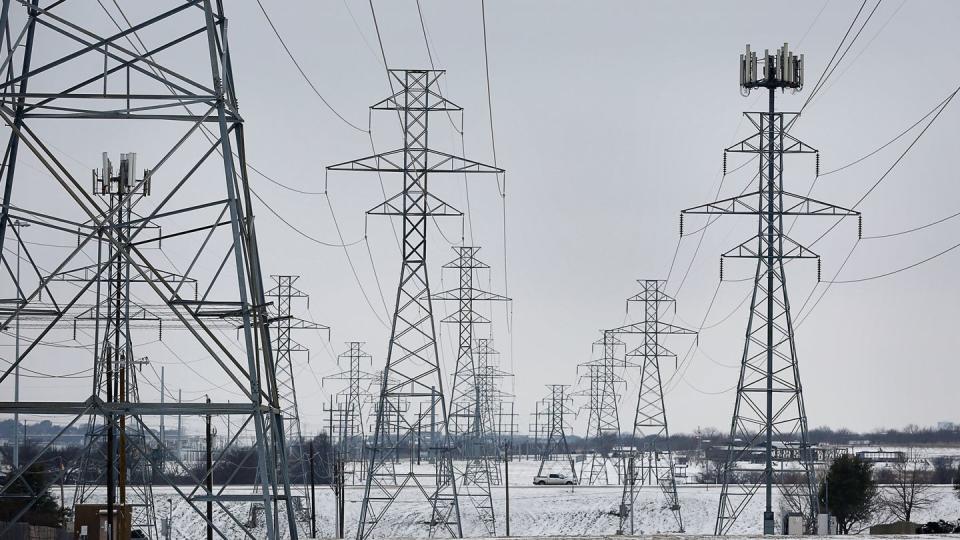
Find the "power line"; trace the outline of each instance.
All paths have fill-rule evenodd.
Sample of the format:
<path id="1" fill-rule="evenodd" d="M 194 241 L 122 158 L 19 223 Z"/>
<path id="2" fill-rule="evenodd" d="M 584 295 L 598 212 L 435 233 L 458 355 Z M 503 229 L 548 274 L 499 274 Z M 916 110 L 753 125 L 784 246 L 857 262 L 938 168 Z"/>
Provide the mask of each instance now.
<path id="1" fill-rule="evenodd" d="M 960 212 L 956 212 L 948 216 L 920 226 L 897 232 L 879 235 L 865 236 L 861 240 L 869 240 L 889 238 L 903 235 L 923 230 L 947 221 L 959 216 L 960 216 Z"/>
<path id="2" fill-rule="evenodd" d="M 800 111 L 801 113 L 812 100 L 819 90 L 827 77 L 829 77 L 828 72 L 833 64 L 843 45 L 846 41 L 866 5 L 868 0 L 863 0 L 855 16 L 848 27 L 845 33 L 830 59 L 815 84 L 813 90 L 801 107 Z"/>
<path id="3" fill-rule="evenodd" d="M 335 227 L 343 245 L 343 249 L 352 273 L 366 303 L 371 310 L 378 321 L 385 327 L 387 327 L 387 323 L 381 317 L 373 305 L 362 284 L 357 270 L 345 244 L 342 232 L 338 222 L 334 220 Z M 335 215 L 329 195 L 326 199 L 331 215 Z"/>
<path id="4" fill-rule="evenodd" d="M 321 240 L 305 232 L 291 223 L 287 220 L 275 210 L 251 187 L 250 190 L 256 199 L 262 204 L 278 219 L 289 228 L 301 236 L 313 242 L 326 247 L 349 247 L 358 244 L 364 240 L 365 236 L 362 236 L 356 240 L 348 243 L 334 243 Z"/>
<path id="5" fill-rule="evenodd" d="M 377 319 L 382 325 L 386 326 L 386 324 L 373 307 L 372 303 L 371 303 L 350 255 L 345 241 L 330 200 L 329 195 L 324 191 L 323 193 L 326 197 L 329 209 L 340 239 L 341 240 L 340 245 L 343 249 L 353 276 L 367 304 L 371 309 Z M 282 221 L 299 233 L 312 240 L 319 242 L 324 245 L 328 244 L 313 238 L 294 227 L 276 213 L 259 195 L 254 192 L 257 199 L 261 201 L 268 209 L 272 213 Z M 261 171 L 253 167 L 247 162 L 247 167 L 266 179 L 289 190 L 297 192 L 302 192 L 302 190 L 298 190 L 296 189 L 281 183 L 273 179 Z M 145 54 L 149 50 L 144 43 L 137 32 L 133 30 L 133 35 L 140 44 L 140 49 L 131 41 L 129 37 L 126 39 L 131 46 L 141 54 Z M 123 30 L 119 24 L 101 2 L 100 5 L 101 7 L 117 28 L 122 31 Z M 212 143 L 214 139 L 212 135 L 205 126 L 201 126 L 201 131 L 207 140 Z M 133 27 L 126 15 L 117 3 L 115 1 L 115 4 L 120 13 L 123 17 L 128 27 L 132 29 Z M 158 77 L 165 82 L 167 82 L 166 75 L 155 68 L 151 68 Z M 367 133 L 371 143 L 371 148 L 373 144 L 371 130 L 360 130 Z M 189 112 L 190 110 L 189 105 L 181 103 L 182 107 Z M 167 90 L 174 94 L 173 88 L 167 83 Z M 319 194 L 315 192 L 303 192 L 305 194 Z M 270 20 L 265 10 L 263 15 L 267 16 L 268 21 Z M 278 38 L 280 37 L 275 28 L 274 30 Z M 221 149 L 216 149 L 219 154 Z M 262 11 L 263 8 L 262 3 L 260 6 Z M 291 58 L 296 63 L 295 58 L 294 60 L 291 54 Z M 253 191 L 252 186 L 249 191 L 253 192 Z M 240 157 L 235 154 L 234 153 L 234 157 Z M 376 20 L 374 16 L 374 21 L 376 25 Z M 379 38 L 379 29 L 378 31 L 378 40 Z M 371 1 L 371 10 L 372 8 L 372 0 Z M 381 188 L 382 186 L 382 179 L 381 181 Z"/>
<path id="6" fill-rule="evenodd" d="M 492 109 L 492 92 L 490 72 L 489 52 L 486 19 L 485 0 L 481 0 L 481 17 L 485 76 L 492 157 L 494 167 L 498 166 L 495 139 L 494 119 Z M 508 245 L 506 193 L 506 177 L 504 173 L 502 184 L 499 173 L 496 176 L 498 191 L 501 197 L 501 208 L 503 263 L 504 294 L 509 296 L 509 286 Z M 504 306 L 506 317 L 511 367 L 512 371 L 514 358 L 513 313 L 513 303 L 509 302 Z"/>
<path id="7" fill-rule="evenodd" d="M 863 200 L 867 198 L 887 177 L 891 171 L 895 168 L 926 132 L 943 112 L 960 90 L 959 85 L 948 97 L 937 112 L 930 121 L 891 166 L 867 191 L 853 206 L 854 209 L 861 204 Z"/>
<path id="8" fill-rule="evenodd" d="M 844 165 L 828 171 L 820 173 L 820 177 L 826 176 L 844 170 L 857 164 L 875 155 L 895 142 L 911 131 L 937 110 L 943 107 L 945 103 L 952 99 L 953 93 L 939 102 L 930 110 L 915 122 L 894 137 L 875 149 L 860 157 Z"/>
<path id="9" fill-rule="evenodd" d="M 959 85 L 943 103 L 941 107 L 925 127 L 895 161 L 852 207 L 854 210 L 868 196 L 872 193 L 903 159 L 943 112 L 960 89 Z M 798 326 L 819 304 L 829 291 L 840 273 L 852 256 L 860 241 L 858 240 L 853 246 L 843 262 L 815 302 L 797 323 Z M 844 219 L 841 218 L 816 239 L 811 246 L 818 242 L 838 225 Z M 816 286 L 807 297 L 799 310 L 802 314 L 817 290 Z M 928 260 L 930 260 L 943 254 L 941 253 Z"/>
<path id="10" fill-rule="evenodd" d="M 921 260 L 900 268 L 880 274 L 858 278 L 843 280 L 832 280 L 827 283 L 833 284 L 856 283 L 869 281 L 886 277 L 900 273 L 911 269 L 926 263 L 950 252 L 959 247 L 960 247 L 960 242 L 952 246 Z"/>
<path id="11" fill-rule="evenodd" d="M 906 0 L 902 0 L 900 4 L 893 12 L 890 16 L 864 46 L 839 74 L 835 77 L 829 87 L 834 86 L 845 73 L 847 73 L 856 62 L 866 51 L 873 42 L 883 31 L 896 16 L 906 3 Z"/>
<path id="12" fill-rule="evenodd" d="M 304 190 L 287 185 L 266 174 L 253 166 L 247 161 L 247 168 L 255 172 L 256 174 L 274 184 L 284 189 L 298 194 L 309 195 L 314 195 L 325 196 L 327 191 L 310 191 Z"/>
<path id="13" fill-rule="evenodd" d="M 310 87 L 316 95 L 333 114 L 346 124 L 355 130 L 365 133 L 367 131 L 348 120 L 336 110 L 320 92 L 316 86 L 307 75 L 291 51 L 267 12 L 261 0 L 256 0 L 259 7 L 285 52 L 297 69 L 303 79 Z"/>

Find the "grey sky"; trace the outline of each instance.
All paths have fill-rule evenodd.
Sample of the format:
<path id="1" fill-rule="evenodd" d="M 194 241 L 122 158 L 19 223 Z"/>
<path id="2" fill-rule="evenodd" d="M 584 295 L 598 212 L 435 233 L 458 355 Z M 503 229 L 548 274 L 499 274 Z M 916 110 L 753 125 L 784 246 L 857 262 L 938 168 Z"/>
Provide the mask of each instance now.
<path id="1" fill-rule="evenodd" d="M 860 2 L 579 2 L 489 1 L 486 14 L 498 165 L 507 169 L 507 279 L 514 302 L 512 336 L 507 334 L 503 308 L 495 308 L 495 344 L 514 371 L 521 429 L 546 383 L 577 383 L 576 364 L 589 359 L 598 330 L 624 321 L 624 299 L 635 292 L 634 278 L 666 278 L 678 239 L 678 211 L 716 198 L 723 148 L 750 133 L 740 112 L 758 107 L 757 97 L 738 94 L 736 60 L 746 42 L 755 49 L 776 48 L 786 41 L 807 59 L 807 86 L 800 94 L 778 97 L 782 110 L 796 110 L 802 104 L 856 12 Z M 789 264 L 788 283 L 798 329 L 798 351 L 810 424 L 861 429 L 955 419 L 958 339 L 956 331 L 958 283 L 951 272 L 959 256 L 953 252 L 910 271 L 879 280 L 833 286 L 808 319 L 800 309 L 816 282 L 815 263 Z M 954 38 L 960 9 L 956 2 L 885 1 L 792 133 L 821 151 L 821 171 L 828 171 L 861 157 L 911 125 L 958 86 Z M 300 189 L 322 191 L 326 165 L 370 154 L 370 140 L 335 117 L 302 81 L 253 1 L 228 4 L 232 51 L 251 164 L 280 181 Z M 264 272 L 302 274 L 300 286 L 312 295 L 311 316 L 334 327 L 330 351 L 315 334 L 301 339 L 314 349 L 311 364 L 297 376 L 305 423 L 313 430 L 323 421 L 322 404 L 336 384 L 317 385 L 316 377 L 337 371 L 331 357 L 349 340 L 365 340 L 377 366 L 383 364 L 388 331 L 373 315 L 386 316 L 364 243 L 348 249 L 374 310 L 365 303 L 341 248 L 322 247 L 298 236 L 259 206 L 257 222 Z M 347 120 L 366 127 L 369 106 L 389 94 L 367 2 L 263 2 L 283 36 L 321 93 Z M 697 350 L 676 374 L 672 363 L 664 364 L 669 416 L 673 431 L 728 426 L 748 309 L 738 305 L 750 289 L 751 264 L 730 262 Z M 862 205 L 865 236 L 908 229 L 960 211 L 953 159 L 960 129 L 954 103 Z M 465 155 L 491 163 L 479 2 L 422 1 L 421 5 L 437 68 L 447 69 L 446 96 L 465 108 Z M 699 327 L 719 279 L 719 254 L 748 237 L 755 223 L 748 218 L 727 217 L 709 228 L 697 252 L 698 235 L 682 240 L 667 289 L 679 299 L 677 324 Z M 928 257 L 956 243 L 959 222 L 949 221 L 933 228 L 897 238 L 861 241 L 838 280 L 881 274 Z M 502 209 L 493 177 L 470 178 L 472 237 L 493 269 L 490 287 L 504 291 Z M 429 66 L 414 1 L 374 2 L 390 68 Z M 364 235 L 364 212 L 383 198 L 375 175 L 331 174 L 328 198 L 347 242 Z M 916 136 L 914 132 L 865 162 L 819 180 L 812 196 L 841 205 L 854 204 Z M 338 241 L 325 197 L 296 195 L 254 176 L 254 189 L 287 220 L 319 239 Z M 392 308 L 399 258 L 391 226 L 382 218 L 370 218 L 367 235 L 386 303 Z M 817 245 L 825 279 L 831 279 L 857 239 L 856 222 L 848 219 Z M 98 166 L 99 151 L 143 151 L 89 140 L 74 145 L 63 135 L 56 144 L 89 168 Z M 796 158 L 787 161 L 786 190 L 805 193 L 814 177 L 813 158 Z M 454 284 L 438 267 L 454 255 L 434 228 L 430 255 L 434 289 Z M 377 150 L 400 146 L 395 117 L 379 112 L 372 120 Z M 463 179 L 436 179 L 436 192 L 466 210 Z M 440 149 L 459 151 L 459 141 L 444 118 L 436 116 L 433 141 Z M 832 222 L 814 216 L 799 223 L 792 237 L 810 243 Z M 738 194 L 755 170 L 750 166 L 725 178 L 720 197 Z M 632 416 L 636 375 L 628 376 L 622 425 Z M 440 224 L 450 241 L 460 240 L 459 222 Z M 442 330 L 446 368 L 452 367 L 449 329 Z M 192 385 L 191 374 L 180 369 L 171 384 Z M 677 339 L 668 344 L 683 358 L 689 341 Z M 388 196 L 399 188 L 398 178 L 384 177 Z M 132 134 L 96 134 L 122 143 Z M 33 383 L 35 395 L 45 395 L 45 383 Z M 703 223 L 689 218 L 688 232 Z"/>

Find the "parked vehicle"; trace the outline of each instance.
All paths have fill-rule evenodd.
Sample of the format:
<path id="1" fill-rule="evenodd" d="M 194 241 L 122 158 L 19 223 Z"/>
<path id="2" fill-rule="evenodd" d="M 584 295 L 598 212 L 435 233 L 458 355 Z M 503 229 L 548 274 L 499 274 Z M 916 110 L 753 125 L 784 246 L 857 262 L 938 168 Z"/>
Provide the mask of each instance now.
<path id="1" fill-rule="evenodd" d="M 577 483 L 575 479 L 569 478 L 562 474 L 552 473 L 545 476 L 535 476 L 533 481 L 534 485 L 574 485 Z"/>

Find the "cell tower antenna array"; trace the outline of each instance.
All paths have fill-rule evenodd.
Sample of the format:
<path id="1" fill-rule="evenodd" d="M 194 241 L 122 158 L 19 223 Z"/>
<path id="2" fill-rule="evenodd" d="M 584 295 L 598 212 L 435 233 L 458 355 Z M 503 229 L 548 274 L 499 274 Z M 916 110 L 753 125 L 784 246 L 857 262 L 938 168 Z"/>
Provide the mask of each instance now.
<path id="1" fill-rule="evenodd" d="M 756 491 L 763 485 L 765 497 L 763 534 L 774 534 L 773 485 L 777 486 L 788 504 L 811 519 L 818 510 L 817 487 L 798 365 L 784 266 L 784 260 L 817 258 L 819 267 L 819 256 L 787 236 L 783 224 L 783 216 L 859 216 L 859 212 L 784 191 L 782 174 L 784 154 L 816 154 L 816 150 L 786 132 L 799 113 L 775 112 L 775 98 L 777 89 L 799 90 L 803 83 L 803 59 L 791 53 L 785 43 L 775 54 L 764 53 L 762 77 L 758 71 L 756 54 L 747 49 L 740 62 L 740 85 L 744 94 L 762 87 L 769 91 L 769 111 L 744 113 L 758 131 L 724 151 L 755 154 L 759 157 L 759 184 L 756 191 L 684 210 L 682 214 L 728 214 L 757 216 L 759 223 L 757 235 L 724 253 L 721 259 L 721 280 L 723 258 L 744 258 L 757 260 L 753 292 L 730 432 L 715 534 L 728 533 Z M 764 469 L 762 475 L 744 464 L 749 462 L 759 445 L 763 447 Z M 801 489 L 790 489 L 788 477 L 802 477 Z M 774 460 L 781 465 L 775 469 Z"/>
<path id="2" fill-rule="evenodd" d="M 400 87 L 394 94 L 373 106 L 373 110 L 397 111 L 401 118 L 404 139 L 402 148 L 330 166 L 327 171 L 397 172 L 403 175 L 402 191 L 371 210 L 367 214 L 400 217 L 402 222 L 402 262 L 391 331 L 369 457 L 369 464 L 357 535 L 358 540 L 367 539 L 405 486 L 411 484 L 424 493 L 431 508 L 431 516 L 427 519 L 430 535 L 439 526 L 455 537 L 462 537 L 462 531 L 455 478 L 448 438 L 447 409 L 444 397 L 427 267 L 427 233 L 429 221 L 436 216 L 462 217 L 462 213 L 432 194 L 428 188 L 428 176 L 437 173 L 503 173 L 501 169 L 428 148 L 429 116 L 436 112 L 458 112 L 462 109 L 441 95 L 439 79 L 445 72 L 438 70 L 388 70 L 389 78 Z M 421 434 L 430 434 L 430 444 L 436 470 L 428 474 L 415 470 L 412 459 L 408 471 L 396 485 L 388 471 L 392 469 L 392 457 L 421 439 Z M 405 411 L 398 408 L 404 401 L 410 405 Z M 390 433 L 399 435 L 390 441 Z"/>

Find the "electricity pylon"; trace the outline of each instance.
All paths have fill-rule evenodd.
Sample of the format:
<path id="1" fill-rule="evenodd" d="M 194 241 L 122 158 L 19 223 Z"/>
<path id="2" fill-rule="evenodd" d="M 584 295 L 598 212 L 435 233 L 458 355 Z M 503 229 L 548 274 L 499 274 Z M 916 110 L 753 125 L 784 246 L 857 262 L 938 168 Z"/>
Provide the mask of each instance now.
<path id="1" fill-rule="evenodd" d="M 508 417 L 512 414 L 503 411 L 503 405 L 514 396 L 504 389 L 507 379 L 512 378 L 513 374 L 501 368 L 498 358 L 500 354 L 493 346 L 493 340 L 489 338 L 478 338 L 472 352 L 475 361 L 478 414 L 484 424 L 484 435 L 486 439 L 486 449 L 496 451 L 501 443 L 502 431 L 501 425 L 504 416 Z M 504 426 L 509 433 L 509 426 Z"/>
<path id="2" fill-rule="evenodd" d="M 758 216 L 758 234 L 723 254 L 722 258 L 749 258 L 757 261 L 745 343 L 730 432 L 715 534 L 728 533 L 753 495 L 763 486 L 765 497 L 763 534 L 774 534 L 773 486 L 777 485 L 788 504 L 812 517 L 818 510 L 817 487 L 798 366 L 794 332 L 783 261 L 817 258 L 819 274 L 819 256 L 786 235 L 783 216 L 859 216 L 859 212 L 783 191 L 783 155 L 817 153 L 815 149 L 791 135 L 788 130 L 800 113 L 776 112 L 775 91 L 785 89 L 800 90 L 803 82 L 803 60 L 793 55 L 786 45 L 775 54 L 764 53 L 764 73 L 758 78 L 756 53 L 751 53 L 749 46 L 741 59 L 741 87 L 745 94 L 758 87 L 768 90 L 769 106 L 766 112 L 743 113 L 756 129 L 756 133 L 728 148 L 724 152 L 756 154 L 759 158 L 759 184 L 756 191 L 685 210 L 683 214 L 721 215 L 726 214 Z M 749 463 L 759 454 L 763 457 L 764 467 L 760 475 Z M 784 489 L 785 482 L 795 483 L 799 477 L 801 489 Z M 783 457 L 775 456 L 774 446 L 788 448 Z M 780 461 L 780 467 L 774 468 L 774 460 Z"/>
<path id="3" fill-rule="evenodd" d="M 75 386 L 55 401 L 1 402 L 0 412 L 53 416 L 68 427 L 94 414 L 110 432 L 141 430 L 146 443 L 135 436 L 124 440 L 126 454 L 157 464 L 153 457 L 175 455 L 156 432 L 156 420 L 163 415 L 239 415 L 253 433 L 253 455 L 262 474 L 257 494 L 228 493 L 211 488 L 211 475 L 194 471 L 177 457 L 151 469 L 175 490 L 207 528 L 208 536 L 260 538 L 298 538 L 293 512 L 272 350 L 258 345 L 270 342 L 258 246 L 248 184 L 243 120 L 239 113 L 223 4 L 209 0 L 192 0 L 173 5 L 143 4 L 130 16 L 114 5 L 91 9 L 88 3 L 68 0 L 41 6 L 39 0 L 17 3 L 4 1 L 0 10 L 0 40 L 10 44 L 1 54 L 6 75 L 0 85 L 0 121 L 8 133 L 3 165 L 0 213 L 0 256 L 7 257 L 3 244 L 10 219 L 30 222 L 49 243 L 72 246 L 44 260 L 50 272 L 31 281 L 15 280 L 22 300 L 0 311 L 0 328 L 41 305 L 41 293 L 48 319 L 24 339 L 28 344 L 0 373 L 0 387 L 18 366 L 39 365 L 46 373 L 77 357 L 82 351 L 59 351 L 55 359 L 37 350 L 82 309 L 100 305 L 99 284 L 121 260 L 145 305 L 158 305 L 184 337 L 174 345 L 205 355 L 203 365 L 225 386 L 213 389 L 212 402 L 172 402 L 118 401 L 119 392 L 104 397 L 99 381 Z M 151 173 L 133 182 L 113 206 L 85 191 L 87 174 L 60 160 L 51 139 L 62 145 L 60 134 L 86 134 L 92 125 L 103 128 L 98 135 L 141 147 Z M 236 510 L 244 502 L 259 502 L 270 516 L 263 532 L 223 526 L 240 522 Z M 6 476 L 0 497 L 16 496 L 26 470 L 50 457 L 45 449 Z M 118 477 L 106 468 L 108 537 L 116 538 Z M 49 278 L 76 266 L 87 257 L 96 263 L 83 279 L 64 286 Z M 2 537 L 74 463 L 67 463 L 0 531 Z M 231 347 L 217 330 L 225 319 L 240 327 L 240 344 Z M 161 255 L 179 260 L 184 277 L 158 270 Z M 44 175 L 25 175 L 22 165 L 38 163 Z M 123 227 L 121 215 L 128 207 L 136 216 Z M 111 439 L 104 454 L 111 457 L 119 449 Z M 188 277 L 203 285 L 199 296 L 191 288 Z M 107 359 L 99 359 L 104 374 L 115 366 Z M 223 400 L 221 391 L 242 395 Z M 82 454 L 98 439 L 86 441 Z M 149 182 L 152 198 L 142 191 Z M 184 488 L 181 477 L 193 484 Z"/>
<path id="4" fill-rule="evenodd" d="M 355 464 L 362 461 L 365 436 L 363 417 L 363 398 L 368 395 L 370 383 L 373 379 L 373 374 L 364 371 L 362 367 L 363 362 L 372 363 L 372 357 L 362 349 L 363 342 L 352 341 L 347 343 L 348 349 L 338 356 L 338 363 L 345 369 L 335 374 L 324 377 L 324 381 L 329 380 L 346 381 L 346 387 L 337 393 L 337 405 L 338 417 L 334 427 L 338 437 L 340 454 L 347 462 Z M 359 471 L 354 465 L 349 472 L 354 482 Z"/>
<path id="5" fill-rule="evenodd" d="M 537 476 L 541 476 L 548 461 L 555 461 L 556 455 L 560 455 L 563 461 L 567 462 L 573 482 L 577 483 L 577 476 L 572 455 L 569 448 L 566 433 L 569 429 L 568 419 L 571 412 L 570 397 L 567 391 L 569 385 L 551 384 L 546 386 L 550 392 L 547 397 L 541 400 L 542 407 L 538 407 L 537 416 L 538 431 L 542 428 L 545 441 L 542 446 L 541 461 Z M 546 418 L 545 423 L 539 419 L 542 414 Z"/>
<path id="6" fill-rule="evenodd" d="M 509 400 L 515 396 L 505 390 L 506 380 L 514 376 L 513 374 L 501 368 L 499 362 L 499 352 L 493 348 L 493 340 L 489 338 L 478 338 L 472 352 L 475 364 L 478 410 L 479 416 L 484 424 L 484 440 L 482 447 L 487 458 L 491 484 L 500 484 L 500 451 L 513 433 L 513 403 Z"/>
<path id="7" fill-rule="evenodd" d="M 460 445 L 462 456 L 466 462 L 461 474 L 463 489 L 476 510 L 480 520 L 489 535 L 496 536 L 496 523 L 491 490 L 492 476 L 489 449 L 495 447 L 488 438 L 496 432 L 496 424 L 481 383 L 478 367 L 473 352 L 474 328 L 475 324 L 489 324 L 490 320 L 477 312 L 474 304 L 478 302 L 503 301 L 509 300 L 504 296 L 479 289 L 474 284 L 478 270 L 490 269 L 488 265 L 477 258 L 478 247 L 454 246 L 455 259 L 445 264 L 442 268 L 457 270 L 459 280 L 458 287 L 433 294 L 430 299 L 437 301 L 452 301 L 457 303 L 457 310 L 440 322 L 456 324 L 458 331 L 458 348 L 451 395 L 450 414 L 447 422 L 450 434 Z"/>
<path id="8" fill-rule="evenodd" d="M 329 331 L 329 327 L 292 315 L 292 304 L 294 299 L 304 299 L 309 309 L 309 295 L 294 285 L 300 276 L 292 275 L 272 275 L 275 286 L 264 293 L 267 298 L 274 299 L 276 303 L 268 323 L 273 331 L 273 343 L 277 391 L 283 418 L 287 452 L 287 465 L 300 473 L 301 497 L 307 504 L 307 516 L 311 515 L 309 488 L 306 481 L 308 477 L 308 460 L 305 456 L 305 446 L 302 433 L 293 362 L 295 353 L 309 353 L 309 349 L 293 339 L 293 331 L 298 330 L 325 330 Z"/>
<path id="9" fill-rule="evenodd" d="M 150 362 L 145 358 L 137 359 L 134 354 L 134 340 L 131 333 L 131 319 L 138 322 L 149 321 L 159 324 L 160 319 L 131 300 L 129 245 L 121 247 L 124 253 L 114 257 L 112 245 L 107 247 L 108 257 L 116 261 L 108 267 L 105 279 L 97 279 L 99 293 L 95 306 L 79 314 L 75 319 L 92 320 L 101 339 L 95 346 L 94 378 L 96 391 L 105 397 L 107 403 L 140 402 L 137 378 L 138 369 Z M 86 437 L 97 440 L 96 447 L 85 453 L 81 459 L 79 480 L 74 496 L 74 504 L 83 504 L 91 501 L 99 484 L 106 483 L 108 500 L 115 497 L 120 508 L 131 507 L 131 526 L 143 530 L 151 539 L 157 536 L 156 516 L 151 484 L 153 480 L 150 461 L 126 450 L 128 441 L 135 447 L 145 448 L 147 440 L 136 422 L 128 427 L 125 416 L 120 414 L 116 425 L 102 423 L 97 415 L 89 415 Z M 136 217 L 131 202 L 133 196 L 150 196 L 149 170 L 140 175 L 136 169 L 136 153 L 122 154 L 116 173 L 106 152 L 102 157 L 103 168 L 93 173 L 93 192 L 107 203 L 109 226 L 129 237 Z M 84 281 L 80 276 L 96 270 L 96 265 L 48 276 L 48 281 L 69 282 Z M 129 490 L 134 497 L 128 497 L 128 476 L 132 476 Z M 106 453 L 104 449 L 113 448 L 116 443 L 117 452 Z M 114 478 L 118 494 L 114 493 Z"/>
<path id="10" fill-rule="evenodd" d="M 387 356 L 369 459 L 368 473 L 357 533 L 358 540 L 368 538 L 401 491 L 411 482 L 425 495 L 432 512 L 427 521 L 430 535 L 439 526 L 455 537 L 462 537 L 462 531 L 454 471 L 448 437 L 448 419 L 439 364 L 434 320 L 427 268 L 427 233 L 429 220 L 435 217 L 452 216 L 461 217 L 462 213 L 432 194 L 428 188 L 428 176 L 438 173 L 503 173 L 501 169 L 428 148 L 430 113 L 462 111 L 459 107 L 441 95 L 439 79 L 444 72 L 436 70 L 389 70 L 390 85 L 399 84 L 399 89 L 394 94 L 373 106 L 373 110 L 396 111 L 401 118 L 404 139 L 402 148 L 330 166 L 327 171 L 401 172 L 403 179 L 402 191 L 371 210 L 367 214 L 401 217 L 402 226 L 402 262 Z M 396 487 L 380 480 L 391 454 L 397 454 L 401 447 L 420 440 L 422 433 L 429 434 L 435 470 L 430 474 L 416 471 L 412 460 L 408 471 Z M 393 409 L 402 398 L 411 402 L 405 414 Z M 392 427 L 400 432 L 396 441 L 387 440 Z M 390 425 L 395 419 L 400 425 Z"/>
<path id="11" fill-rule="evenodd" d="M 612 332 L 604 331 L 602 339 L 593 344 L 594 349 L 600 349 L 599 358 L 577 366 L 586 370 L 585 377 L 588 383 L 588 389 L 584 393 L 588 398 L 587 408 L 588 412 L 587 438 L 595 441 L 596 450 L 584 461 L 581 470 L 580 479 L 589 485 L 601 484 L 610 485 L 608 467 L 612 452 L 619 438 L 620 426 L 618 406 L 620 399 L 618 388 L 626 382 L 617 371 L 628 366 L 625 357 L 626 350 L 625 343 L 616 337 Z"/>
<path id="12" fill-rule="evenodd" d="M 655 280 L 637 280 L 643 286 L 641 291 L 628 299 L 628 306 L 633 301 L 643 305 L 643 321 L 609 331 L 614 334 L 637 334 L 642 336 L 642 343 L 626 355 L 630 357 L 642 359 L 640 381 L 632 433 L 633 446 L 626 458 L 625 476 L 621 503 L 619 533 L 623 534 L 628 523 L 630 535 L 634 533 L 635 506 L 638 486 L 659 485 L 666 499 L 665 507 L 671 511 L 676 521 L 679 532 L 684 532 L 680 503 L 678 495 L 660 368 L 660 358 L 675 358 L 675 354 L 663 345 L 663 337 L 671 335 L 695 335 L 696 332 L 661 321 L 660 305 L 672 304 L 676 301 L 662 290 L 666 282 Z"/>

